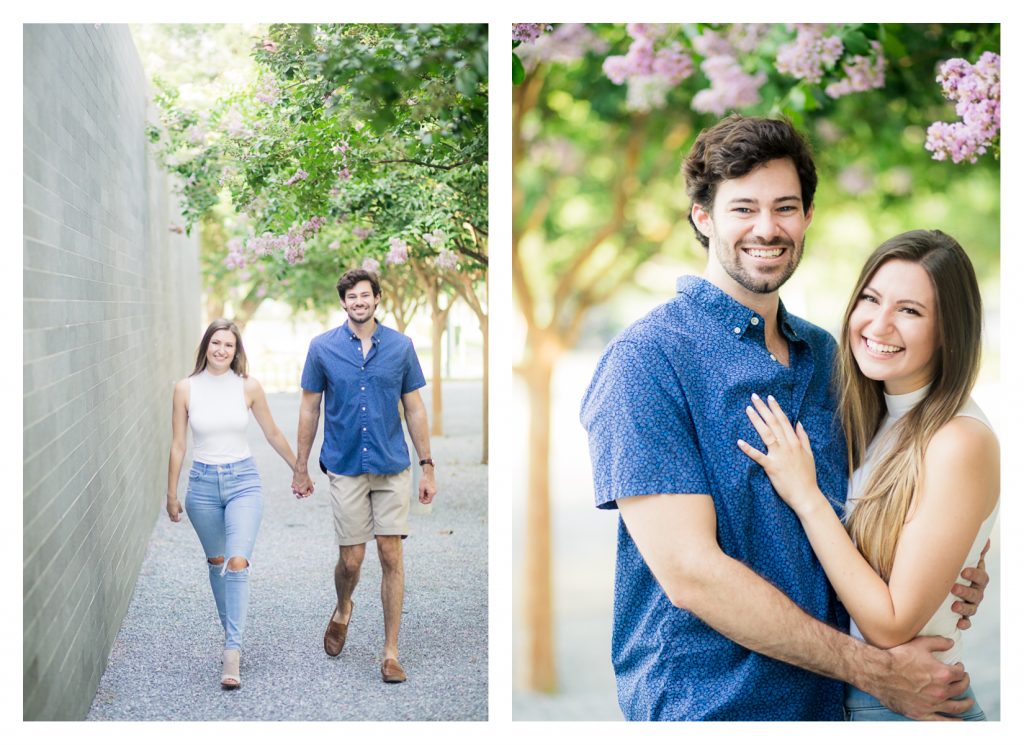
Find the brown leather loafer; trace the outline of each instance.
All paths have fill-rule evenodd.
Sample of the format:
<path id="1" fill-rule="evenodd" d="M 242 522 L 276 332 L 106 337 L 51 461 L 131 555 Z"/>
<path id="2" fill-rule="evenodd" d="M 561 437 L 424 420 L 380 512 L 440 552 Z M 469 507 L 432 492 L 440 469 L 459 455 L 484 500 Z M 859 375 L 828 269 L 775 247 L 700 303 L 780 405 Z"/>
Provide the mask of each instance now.
<path id="1" fill-rule="evenodd" d="M 400 683 L 406 681 L 407 677 L 405 672 L 398 660 L 391 658 L 385 658 L 382 664 L 381 670 L 382 678 L 385 683 Z"/>
<path id="2" fill-rule="evenodd" d="M 344 646 L 347 634 L 348 623 L 343 624 L 334 620 L 334 612 L 337 607 L 332 612 L 327 628 L 324 635 L 323 643 L 325 652 L 330 656 L 335 657 L 340 654 Z M 354 608 L 354 603 L 350 602 L 350 613 L 349 622 L 351 619 L 351 613 Z"/>

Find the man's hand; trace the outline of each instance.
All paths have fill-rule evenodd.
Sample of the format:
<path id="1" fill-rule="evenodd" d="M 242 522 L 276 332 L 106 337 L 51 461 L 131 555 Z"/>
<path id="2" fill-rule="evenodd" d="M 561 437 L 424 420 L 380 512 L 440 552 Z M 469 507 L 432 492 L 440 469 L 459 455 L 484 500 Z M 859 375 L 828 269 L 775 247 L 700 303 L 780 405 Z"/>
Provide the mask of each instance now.
<path id="1" fill-rule="evenodd" d="M 419 482 L 419 501 L 423 504 L 431 504 L 433 499 L 436 494 L 436 490 L 434 474 L 434 468 L 430 466 L 424 469 Z"/>
<path id="2" fill-rule="evenodd" d="M 961 598 L 952 604 L 951 609 L 962 616 L 957 623 L 957 627 L 962 630 L 968 630 L 972 624 L 970 617 L 976 613 L 984 597 L 984 593 L 990 579 L 985 567 L 985 556 L 989 549 L 991 544 L 989 539 L 981 553 L 977 566 L 965 568 L 961 573 L 962 577 L 972 583 L 968 587 L 955 582 L 951 592 Z"/>
<path id="3" fill-rule="evenodd" d="M 956 700 L 952 697 L 962 695 L 969 687 L 969 676 L 960 663 L 952 666 L 941 663 L 933 656 L 932 652 L 949 650 L 952 646 L 952 640 L 942 637 L 927 636 L 916 638 L 907 643 L 888 650 L 891 663 L 887 674 L 877 681 L 868 692 L 873 694 L 887 707 L 910 718 L 920 720 L 949 720 L 948 715 L 963 714 L 974 704 L 972 699 Z"/>
<path id="4" fill-rule="evenodd" d="M 313 483 L 307 471 L 301 472 L 295 471 L 291 487 L 295 497 L 300 499 L 310 496 L 313 492 L 314 488 Z"/>

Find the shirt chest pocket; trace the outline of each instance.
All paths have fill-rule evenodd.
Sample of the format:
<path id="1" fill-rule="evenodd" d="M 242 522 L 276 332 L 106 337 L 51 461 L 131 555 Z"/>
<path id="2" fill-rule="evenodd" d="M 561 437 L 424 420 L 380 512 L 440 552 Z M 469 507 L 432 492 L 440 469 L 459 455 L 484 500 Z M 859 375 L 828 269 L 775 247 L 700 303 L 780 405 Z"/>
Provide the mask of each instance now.
<path id="1" fill-rule="evenodd" d="M 374 358 L 365 365 L 366 381 L 374 387 L 375 391 L 384 395 L 394 395 L 395 390 L 400 392 L 403 378 L 403 370 L 397 360 Z"/>

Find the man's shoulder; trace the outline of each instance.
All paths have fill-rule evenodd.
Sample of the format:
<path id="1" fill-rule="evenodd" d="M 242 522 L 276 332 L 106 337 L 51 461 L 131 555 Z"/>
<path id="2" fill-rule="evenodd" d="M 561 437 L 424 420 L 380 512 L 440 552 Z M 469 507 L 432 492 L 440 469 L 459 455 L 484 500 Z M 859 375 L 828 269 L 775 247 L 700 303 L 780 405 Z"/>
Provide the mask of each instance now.
<path id="1" fill-rule="evenodd" d="M 379 323 L 378 324 L 378 330 L 381 340 L 396 340 L 402 343 L 413 345 L 411 337 L 397 330 Z"/>

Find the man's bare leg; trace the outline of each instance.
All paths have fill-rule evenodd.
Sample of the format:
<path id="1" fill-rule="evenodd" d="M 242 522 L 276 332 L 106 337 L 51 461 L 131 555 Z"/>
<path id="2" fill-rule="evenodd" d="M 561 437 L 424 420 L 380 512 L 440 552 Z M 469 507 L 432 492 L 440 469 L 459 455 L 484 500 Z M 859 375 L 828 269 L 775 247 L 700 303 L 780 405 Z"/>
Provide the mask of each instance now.
<path id="1" fill-rule="evenodd" d="M 383 654 L 384 659 L 398 659 L 398 639 L 404 596 L 404 573 L 402 541 L 400 536 L 377 536 L 376 538 L 382 570 L 381 596 L 384 614 L 385 640 Z"/>
<path id="2" fill-rule="evenodd" d="M 335 567 L 334 576 L 337 598 L 337 607 L 334 614 L 333 620 L 343 624 L 348 624 L 352 609 L 351 598 L 360 577 L 361 565 L 365 555 L 365 543 L 351 546 L 339 546 L 339 559 Z"/>

